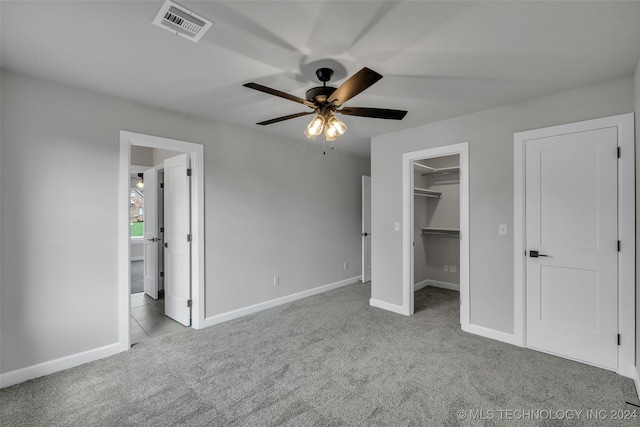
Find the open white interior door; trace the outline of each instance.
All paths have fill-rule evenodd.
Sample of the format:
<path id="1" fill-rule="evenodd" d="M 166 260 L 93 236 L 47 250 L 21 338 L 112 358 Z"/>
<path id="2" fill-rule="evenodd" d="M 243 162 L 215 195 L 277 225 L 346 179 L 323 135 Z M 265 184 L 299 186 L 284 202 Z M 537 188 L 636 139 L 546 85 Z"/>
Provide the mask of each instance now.
<path id="1" fill-rule="evenodd" d="M 191 259 L 190 198 L 189 154 L 185 153 L 168 159 L 164 161 L 164 215 L 165 273 L 164 277 L 165 299 L 165 314 L 182 324 L 189 326 L 191 322 L 191 273 L 190 269 Z"/>
<path id="2" fill-rule="evenodd" d="M 371 280 L 371 178 L 368 176 L 362 176 L 362 258 L 362 283 L 367 282 Z"/>
<path id="3" fill-rule="evenodd" d="M 154 167 L 143 172 L 144 192 L 144 292 L 154 299 L 158 299 L 158 272 L 157 274 L 158 245 L 156 216 L 157 212 L 157 200 L 156 196 L 157 190 L 157 169 Z"/>

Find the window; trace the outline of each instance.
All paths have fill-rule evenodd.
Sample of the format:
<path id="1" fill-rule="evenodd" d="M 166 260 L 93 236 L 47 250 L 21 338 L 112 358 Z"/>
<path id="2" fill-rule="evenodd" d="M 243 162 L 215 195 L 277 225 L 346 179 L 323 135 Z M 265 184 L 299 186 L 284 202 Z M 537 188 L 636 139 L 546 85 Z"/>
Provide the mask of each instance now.
<path id="1" fill-rule="evenodd" d="M 130 197 L 130 215 L 131 237 L 142 237 L 144 232 L 144 195 L 143 190 L 136 188 L 131 188 Z"/>

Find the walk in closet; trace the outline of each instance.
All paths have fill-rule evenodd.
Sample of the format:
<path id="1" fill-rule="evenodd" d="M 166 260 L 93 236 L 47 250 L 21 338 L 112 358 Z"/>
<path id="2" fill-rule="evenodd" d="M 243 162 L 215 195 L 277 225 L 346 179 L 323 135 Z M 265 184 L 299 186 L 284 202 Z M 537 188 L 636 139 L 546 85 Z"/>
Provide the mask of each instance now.
<path id="1" fill-rule="evenodd" d="M 435 286 L 459 291 L 460 287 L 460 167 L 459 154 L 441 157 L 425 159 L 414 162 L 413 172 L 414 176 L 414 289 L 418 290 L 426 286 Z"/>

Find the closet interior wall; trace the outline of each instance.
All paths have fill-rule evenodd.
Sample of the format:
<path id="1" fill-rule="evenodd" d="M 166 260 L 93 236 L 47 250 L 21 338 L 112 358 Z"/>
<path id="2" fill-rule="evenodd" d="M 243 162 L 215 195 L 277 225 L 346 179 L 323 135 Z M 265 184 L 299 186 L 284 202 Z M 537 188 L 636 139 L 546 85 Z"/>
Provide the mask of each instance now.
<path id="1" fill-rule="evenodd" d="M 445 173 L 429 173 L 430 170 L 414 164 L 414 284 L 417 290 L 427 285 L 449 284 L 459 288 L 460 278 L 459 268 L 460 260 L 460 247 L 459 232 L 451 231 L 460 229 L 460 194 L 459 169 L 450 169 Z M 426 159 L 415 162 L 438 170 L 459 167 L 459 155 Z M 441 232 L 436 230 L 447 230 Z"/>

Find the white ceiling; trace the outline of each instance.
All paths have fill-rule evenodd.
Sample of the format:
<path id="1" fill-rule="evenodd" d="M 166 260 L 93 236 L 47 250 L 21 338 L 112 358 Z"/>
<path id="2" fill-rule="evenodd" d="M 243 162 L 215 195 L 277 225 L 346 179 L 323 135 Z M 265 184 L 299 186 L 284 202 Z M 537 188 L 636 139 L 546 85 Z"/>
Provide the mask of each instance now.
<path id="1" fill-rule="evenodd" d="M 368 157 L 370 137 L 591 83 L 631 75 L 640 59 L 640 2 L 557 2 L 351 1 L 180 1 L 176 2 L 215 22 L 213 27 L 197 44 L 150 24 L 163 1 L 14 2 L 2 0 L 1 5 L 1 64 L 3 68 L 186 114 L 195 115 L 257 129 L 301 141 L 309 116 L 261 127 L 256 122 L 307 110 L 304 106 L 242 87 L 245 82 L 253 81 L 304 98 L 306 90 L 316 85 L 315 69 L 327 65 L 335 69 L 334 86 L 366 65 L 386 77 L 344 105 L 350 106 L 404 109 L 410 111 L 403 122 L 343 116 L 348 131 L 337 141 L 341 149 Z"/>

